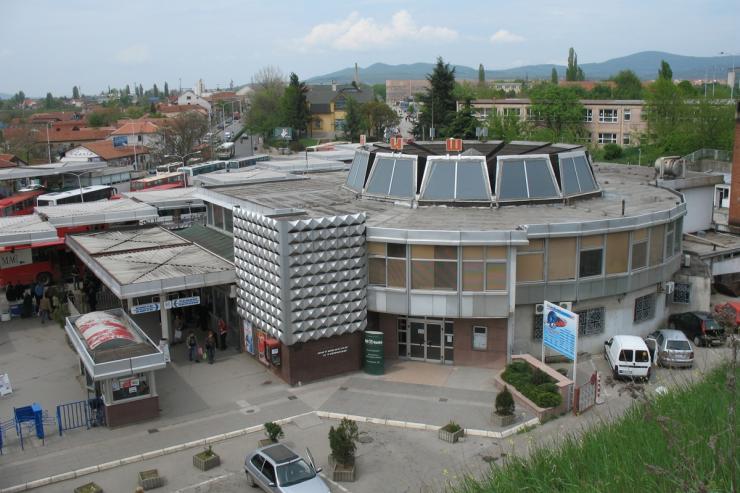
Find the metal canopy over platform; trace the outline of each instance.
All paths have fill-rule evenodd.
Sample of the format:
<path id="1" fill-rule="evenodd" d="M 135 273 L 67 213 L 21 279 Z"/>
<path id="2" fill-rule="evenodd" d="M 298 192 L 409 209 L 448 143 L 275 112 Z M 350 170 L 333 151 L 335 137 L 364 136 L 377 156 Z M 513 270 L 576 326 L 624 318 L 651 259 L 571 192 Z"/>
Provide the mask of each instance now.
<path id="1" fill-rule="evenodd" d="M 35 165 L 11 168 L 4 169 L 0 169 L 0 181 L 48 176 L 61 175 L 68 172 L 73 172 L 77 174 L 95 170 L 107 168 L 107 163 L 83 163 L 59 162 L 39 165 Z"/>
<path id="2" fill-rule="evenodd" d="M 0 218 L 0 247 L 5 247 L 43 242 L 50 242 L 58 239 L 56 228 L 48 222 L 44 221 L 36 214 L 30 215 L 4 217 Z"/>
<path id="3" fill-rule="evenodd" d="M 123 195 L 137 202 L 148 204 L 162 210 L 182 208 L 186 208 L 190 206 L 203 206 L 204 202 L 197 194 L 199 188 L 191 187 L 174 189 L 132 192 L 123 193 Z"/>
<path id="4" fill-rule="evenodd" d="M 160 227 L 129 230 L 106 231 L 89 234 L 66 236 L 66 242 L 69 247 L 115 295 L 122 299 L 166 293 L 195 288 L 235 283 L 235 270 L 231 263 L 201 247 Z"/>
<path id="5" fill-rule="evenodd" d="M 156 221 L 158 217 L 157 209 L 152 206 L 129 199 L 123 199 L 59 205 L 53 206 L 36 207 L 36 211 L 41 217 L 47 219 L 54 227 L 66 227 L 97 224 L 107 224 L 134 221 Z"/>

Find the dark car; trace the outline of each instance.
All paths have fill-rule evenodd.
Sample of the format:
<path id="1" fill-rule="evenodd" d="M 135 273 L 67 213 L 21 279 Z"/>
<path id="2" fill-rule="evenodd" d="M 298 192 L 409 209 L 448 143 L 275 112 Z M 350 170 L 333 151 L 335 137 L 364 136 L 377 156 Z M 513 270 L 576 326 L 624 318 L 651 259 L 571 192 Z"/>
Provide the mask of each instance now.
<path id="1" fill-rule="evenodd" d="M 719 345 L 723 343 L 724 339 L 724 332 L 717 322 L 714 320 L 709 312 L 697 311 L 670 315 L 668 319 L 668 325 L 670 329 L 676 329 L 682 331 L 696 346 L 707 345 Z"/>

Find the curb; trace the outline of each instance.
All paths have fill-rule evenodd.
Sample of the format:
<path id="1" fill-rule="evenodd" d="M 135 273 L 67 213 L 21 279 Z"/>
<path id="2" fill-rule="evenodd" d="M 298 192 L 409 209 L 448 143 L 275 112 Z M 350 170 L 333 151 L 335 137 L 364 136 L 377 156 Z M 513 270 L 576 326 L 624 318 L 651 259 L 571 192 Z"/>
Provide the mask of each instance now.
<path id="1" fill-rule="evenodd" d="M 112 469 L 125 465 L 141 462 L 155 458 L 176 453 L 200 446 L 204 446 L 265 430 L 263 425 L 253 426 L 221 434 L 139 454 L 128 457 L 43 478 L 1 489 L 0 493 L 18 493 Z M 311 411 L 275 421 L 279 425 L 290 423 L 299 418 L 314 414 L 320 418 L 339 420 L 346 418 L 361 423 L 367 423 L 413 430 L 430 431 L 438 431 L 441 427 L 436 425 L 369 417 L 322 411 Z M 465 429 L 465 435 L 500 439 L 512 435 L 524 427 L 539 424 L 539 419 L 535 418 L 502 432 L 472 429 Z"/>

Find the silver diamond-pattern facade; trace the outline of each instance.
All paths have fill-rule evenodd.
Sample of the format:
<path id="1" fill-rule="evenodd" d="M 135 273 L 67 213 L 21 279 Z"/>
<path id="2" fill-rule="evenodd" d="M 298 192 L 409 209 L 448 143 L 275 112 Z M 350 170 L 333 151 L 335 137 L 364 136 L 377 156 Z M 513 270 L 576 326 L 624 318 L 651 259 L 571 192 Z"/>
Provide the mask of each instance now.
<path id="1" fill-rule="evenodd" d="M 304 341 L 364 330 L 366 326 L 366 282 L 367 278 L 365 228 L 365 214 L 348 215 L 308 219 L 289 222 L 287 231 L 290 310 L 290 325 L 294 341 Z"/>
<path id="2" fill-rule="evenodd" d="M 233 212 L 234 222 L 234 244 L 239 314 L 256 328 L 264 331 L 288 345 L 299 342 L 364 330 L 367 316 L 366 286 L 367 282 L 365 223 L 365 213 L 296 220 L 276 220 L 255 212 L 235 208 Z"/>
<path id="3" fill-rule="evenodd" d="M 235 208 L 233 211 L 234 259 L 237 277 L 237 301 L 239 314 L 258 328 L 264 330 L 274 337 L 280 338 L 283 330 L 283 296 L 281 284 L 281 256 L 279 222 L 260 214 Z"/>

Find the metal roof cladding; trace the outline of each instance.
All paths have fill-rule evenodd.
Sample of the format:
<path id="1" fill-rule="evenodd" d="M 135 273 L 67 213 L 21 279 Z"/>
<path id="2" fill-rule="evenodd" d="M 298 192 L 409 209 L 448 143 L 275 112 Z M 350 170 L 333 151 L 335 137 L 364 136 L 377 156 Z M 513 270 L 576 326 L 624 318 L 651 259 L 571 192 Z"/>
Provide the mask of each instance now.
<path id="1" fill-rule="evenodd" d="M 196 244 L 160 227 L 117 230 L 66 236 L 66 244 L 109 289 L 120 298 L 143 296 L 194 288 L 235 283 L 235 270 L 231 263 Z"/>
<path id="2" fill-rule="evenodd" d="M 68 172 L 82 172 L 103 169 L 107 167 L 107 163 L 95 163 L 64 162 L 60 163 L 53 163 L 38 165 L 9 168 L 0 170 L 0 181 L 46 176 L 61 175 Z"/>
<path id="3" fill-rule="evenodd" d="M 0 247 L 7 247 L 42 242 L 46 242 L 53 241 L 58 239 L 56 228 L 48 222 L 44 221 L 37 214 L 19 216 L 3 217 L 0 218 Z"/>
<path id="4" fill-rule="evenodd" d="M 91 202 L 67 204 L 52 206 L 36 207 L 37 213 L 56 227 L 64 227 L 81 225 L 118 223 L 139 220 L 156 220 L 158 217 L 157 208 L 126 198 L 116 200 L 108 200 Z"/>

